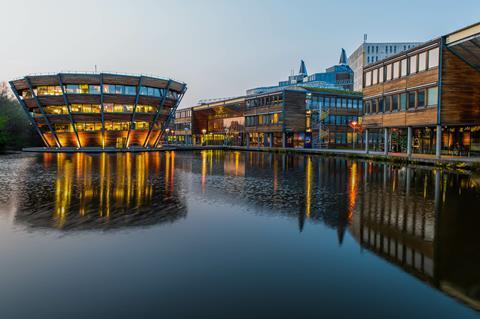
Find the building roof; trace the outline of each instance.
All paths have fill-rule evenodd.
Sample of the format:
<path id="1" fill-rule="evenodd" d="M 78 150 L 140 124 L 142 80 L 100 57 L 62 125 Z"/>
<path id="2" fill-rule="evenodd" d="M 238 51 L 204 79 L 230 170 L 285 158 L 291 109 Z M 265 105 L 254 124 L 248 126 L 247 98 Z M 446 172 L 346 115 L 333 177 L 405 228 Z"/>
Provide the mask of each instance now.
<path id="1" fill-rule="evenodd" d="M 308 74 L 307 71 L 304 60 L 301 60 L 299 71 L 299 74 L 303 75 L 307 75 Z"/>
<path id="2" fill-rule="evenodd" d="M 346 52 L 344 48 L 342 48 L 341 51 L 340 59 L 339 60 L 339 64 L 347 64 L 347 61 Z"/>

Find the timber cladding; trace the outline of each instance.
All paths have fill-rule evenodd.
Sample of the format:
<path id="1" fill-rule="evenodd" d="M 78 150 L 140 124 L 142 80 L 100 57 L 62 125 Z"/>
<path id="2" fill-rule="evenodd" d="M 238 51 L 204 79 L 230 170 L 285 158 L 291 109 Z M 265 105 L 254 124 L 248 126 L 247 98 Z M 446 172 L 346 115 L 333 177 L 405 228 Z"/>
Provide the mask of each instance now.
<path id="1" fill-rule="evenodd" d="M 293 132 L 301 132 L 305 131 L 306 127 L 305 112 L 306 114 L 306 93 L 301 91 L 291 91 L 285 90 L 284 107 L 285 116 L 284 117 L 284 124 L 285 130 Z"/>
<path id="2" fill-rule="evenodd" d="M 362 126 L 369 128 L 398 127 L 416 126 L 418 127 L 423 126 L 427 126 L 436 125 L 437 121 L 437 109 L 434 107 L 430 107 L 428 108 L 424 108 L 413 111 L 393 112 L 372 114 L 370 115 L 365 115 L 362 119 Z"/>
<path id="3" fill-rule="evenodd" d="M 447 48 L 443 50 L 443 60 L 441 98 L 441 110 L 440 119 L 442 124 L 451 125 L 465 124 L 480 125 L 480 72 L 474 69 L 459 58 Z"/>

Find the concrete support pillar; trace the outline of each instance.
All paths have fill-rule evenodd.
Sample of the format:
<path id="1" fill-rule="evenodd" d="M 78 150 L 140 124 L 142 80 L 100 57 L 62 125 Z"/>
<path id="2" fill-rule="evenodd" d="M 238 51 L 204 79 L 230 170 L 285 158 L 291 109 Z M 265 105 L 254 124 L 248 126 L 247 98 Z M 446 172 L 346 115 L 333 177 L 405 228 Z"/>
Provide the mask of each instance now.
<path id="1" fill-rule="evenodd" d="M 389 151 L 389 133 L 388 128 L 384 128 L 384 155 L 387 156 Z"/>
<path id="2" fill-rule="evenodd" d="M 250 137 L 249 133 L 245 133 L 245 143 L 247 148 L 251 147 L 250 146 Z"/>
<path id="3" fill-rule="evenodd" d="M 436 130 L 436 158 L 439 159 L 441 158 L 442 137 L 442 129 L 441 125 L 437 125 Z"/>
<path id="4" fill-rule="evenodd" d="M 284 132 L 282 132 L 282 147 L 285 148 L 286 148 L 286 133 Z"/>
<path id="5" fill-rule="evenodd" d="M 272 133 L 270 133 L 269 147 L 272 148 L 273 146 L 273 142 L 274 134 Z"/>
<path id="6" fill-rule="evenodd" d="M 368 154 L 369 152 L 369 130 L 367 129 L 365 129 L 365 153 Z"/>
<path id="7" fill-rule="evenodd" d="M 407 156 L 410 158 L 412 154 L 412 127 L 408 127 L 407 130 Z"/>
<path id="8" fill-rule="evenodd" d="M 268 133 L 264 133 L 263 144 L 264 148 L 265 147 L 269 146 L 268 138 L 270 134 Z"/>

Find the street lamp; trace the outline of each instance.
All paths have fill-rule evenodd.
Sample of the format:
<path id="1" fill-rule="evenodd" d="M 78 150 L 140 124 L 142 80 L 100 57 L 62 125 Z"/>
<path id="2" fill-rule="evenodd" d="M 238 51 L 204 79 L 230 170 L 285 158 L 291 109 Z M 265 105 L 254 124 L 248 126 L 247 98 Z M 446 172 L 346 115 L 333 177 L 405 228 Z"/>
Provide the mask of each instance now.
<path id="1" fill-rule="evenodd" d="M 168 128 L 165 129 L 166 135 L 165 137 L 166 143 L 168 146 L 168 136 L 170 129 Z"/>
<path id="2" fill-rule="evenodd" d="M 353 121 L 350 123 L 350 127 L 352 127 L 353 131 L 352 139 L 353 141 L 353 149 L 355 149 L 356 137 L 356 135 L 355 135 L 358 124 L 358 122 L 357 121 Z"/>

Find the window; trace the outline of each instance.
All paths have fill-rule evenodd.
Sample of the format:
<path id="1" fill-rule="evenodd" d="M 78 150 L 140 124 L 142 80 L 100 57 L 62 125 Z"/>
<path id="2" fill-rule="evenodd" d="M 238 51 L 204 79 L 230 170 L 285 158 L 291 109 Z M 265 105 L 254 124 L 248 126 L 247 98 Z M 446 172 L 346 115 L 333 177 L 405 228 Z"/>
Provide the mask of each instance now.
<path id="1" fill-rule="evenodd" d="M 372 72 L 373 79 L 372 80 L 372 84 L 374 85 L 378 83 L 378 69 L 374 69 Z"/>
<path id="2" fill-rule="evenodd" d="M 347 108 L 347 101 L 344 97 L 342 100 L 342 108 Z"/>
<path id="3" fill-rule="evenodd" d="M 98 85 L 89 85 L 88 93 L 91 94 L 100 94 L 100 86 Z"/>
<path id="4" fill-rule="evenodd" d="M 398 79 L 400 75 L 400 62 L 398 61 L 394 63 L 393 64 L 393 79 Z"/>
<path id="5" fill-rule="evenodd" d="M 115 88 L 115 93 L 118 94 L 124 94 L 124 86 L 122 85 L 116 85 Z"/>
<path id="6" fill-rule="evenodd" d="M 379 74 L 379 83 L 383 83 L 384 81 L 384 67 L 380 67 L 378 72 Z"/>
<path id="7" fill-rule="evenodd" d="M 374 99 L 372 101 L 372 108 L 371 113 L 376 113 L 378 112 L 377 107 L 377 101 L 378 100 Z"/>
<path id="8" fill-rule="evenodd" d="M 386 81 L 390 81 L 392 78 L 392 65 L 390 64 L 386 66 Z"/>
<path id="9" fill-rule="evenodd" d="M 407 95 L 408 94 L 404 93 L 400 95 L 400 106 L 402 111 L 405 111 L 406 110 L 407 100 Z"/>
<path id="10" fill-rule="evenodd" d="M 383 98 L 379 98 L 378 103 L 378 111 L 379 113 L 383 113 L 384 111 L 384 102 Z"/>
<path id="11" fill-rule="evenodd" d="M 128 95 L 136 95 L 136 87 L 134 86 L 125 86 L 125 94 Z"/>
<path id="12" fill-rule="evenodd" d="M 409 73 L 411 74 L 415 74 L 417 71 L 417 55 L 415 55 L 410 57 L 410 68 Z"/>
<path id="13" fill-rule="evenodd" d="M 425 105 L 425 91 L 423 90 L 417 92 L 417 108 L 420 107 L 424 107 Z"/>
<path id="14" fill-rule="evenodd" d="M 428 96 L 427 103 L 428 106 L 437 105 L 438 101 L 438 87 L 428 88 Z"/>
<path id="15" fill-rule="evenodd" d="M 408 108 L 410 109 L 414 109 L 415 107 L 415 94 L 416 96 L 415 92 L 411 92 L 409 93 L 408 94 Z"/>
<path id="16" fill-rule="evenodd" d="M 398 95 L 394 95 L 393 97 L 392 95 L 392 111 L 398 111 L 398 107 L 399 105 L 398 101 L 399 97 Z"/>
<path id="17" fill-rule="evenodd" d="M 391 110 L 391 98 L 392 97 L 388 96 L 386 97 L 385 98 L 385 112 L 390 112 Z"/>
<path id="18" fill-rule="evenodd" d="M 401 62 L 401 76 L 403 77 L 407 75 L 407 61 L 408 61 L 407 59 L 403 59 Z"/>
<path id="19" fill-rule="evenodd" d="M 371 71 L 369 71 L 365 73 L 365 86 L 367 87 L 371 85 Z"/>
<path id="20" fill-rule="evenodd" d="M 439 48 L 434 48 L 436 49 L 429 50 L 428 55 L 428 66 L 429 70 L 431 68 L 437 67 L 439 63 Z"/>
<path id="21" fill-rule="evenodd" d="M 427 52 L 423 52 L 419 54 L 418 69 L 419 72 L 425 71 L 426 70 L 426 66 Z"/>

